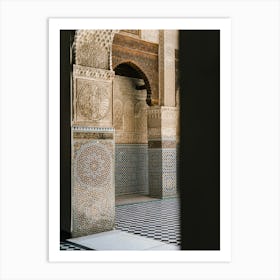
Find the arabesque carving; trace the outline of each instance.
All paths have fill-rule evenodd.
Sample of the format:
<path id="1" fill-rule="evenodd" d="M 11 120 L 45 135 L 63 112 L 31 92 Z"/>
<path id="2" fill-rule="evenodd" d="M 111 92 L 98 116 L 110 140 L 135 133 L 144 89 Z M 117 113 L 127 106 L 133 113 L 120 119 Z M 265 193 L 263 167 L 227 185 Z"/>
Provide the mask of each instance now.
<path id="1" fill-rule="evenodd" d="M 147 90 L 137 90 L 135 86 L 144 82 L 140 79 L 124 77 L 116 75 L 114 82 L 113 97 L 113 113 L 114 127 L 116 130 L 115 139 L 117 144 L 143 144 L 147 143 L 147 108 L 148 106 L 146 102 Z"/>
<path id="2" fill-rule="evenodd" d="M 101 30 L 77 30 L 75 35 L 74 46 L 76 60 L 76 64 L 86 66 L 105 69 L 112 69 L 112 45 L 113 39 L 115 34 L 119 32 L 119 30 L 105 30 L 99 29 Z"/>
<path id="3" fill-rule="evenodd" d="M 115 72 L 113 71 L 101 69 L 95 69 L 97 68 L 82 66 L 73 64 L 73 76 L 77 78 L 77 77 L 91 79 L 97 79 L 112 80 L 115 76 Z"/>
<path id="4" fill-rule="evenodd" d="M 92 83 L 91 81 L 85 80 L 77 80 L 77 111 L 78 115 L 84 119 L 93 121 L 97 121 L 104 118 L 107 114 L 109 110 L 110 106 L 110 94 L 107 89 L 107 88 L 96 83 Z"/>

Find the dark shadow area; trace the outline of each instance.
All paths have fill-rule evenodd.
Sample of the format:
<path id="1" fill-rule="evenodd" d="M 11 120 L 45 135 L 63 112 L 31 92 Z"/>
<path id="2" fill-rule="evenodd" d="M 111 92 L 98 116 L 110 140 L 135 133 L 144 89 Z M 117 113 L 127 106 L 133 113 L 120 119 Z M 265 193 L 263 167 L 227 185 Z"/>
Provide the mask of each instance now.
<path id="1" fill-rule="evenodd" d="M 180 182 L 181 212 L 182 250 L 220 250 L 220 30 L 186 30 L 180 32 L 180 84 L 181 108 L 180 115 L 181 119 L 180 160 Z"/>
<path id="2" fill-rule="evenodd" d="M 62 240 L 71 237 L 71 75 L 72 71 L 71 58 L 71 47 L 74 37 L 75 30 L 61 30 L 60 33 L 60 239 Z"/>

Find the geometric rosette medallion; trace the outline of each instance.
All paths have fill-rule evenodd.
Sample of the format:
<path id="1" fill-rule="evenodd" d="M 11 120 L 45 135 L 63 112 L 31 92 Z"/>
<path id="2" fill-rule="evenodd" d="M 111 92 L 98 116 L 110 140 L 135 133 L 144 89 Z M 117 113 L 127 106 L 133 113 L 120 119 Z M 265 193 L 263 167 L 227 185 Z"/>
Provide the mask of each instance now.
<path id="1" fill-rule="evenodd" d="M 111 163 L 112 159 L 111 158 L 112 156 L 105 146 L 101 144 L 89 142 L 89 143 L 82 145 L 80 149 L 77 151 L 74 164 L 74 175 L 79 184 L 83 187 L 89 188 L 92 187 L 101 188 L 108 185 L 109 181 L 110 183 L 112 168 Z"/>

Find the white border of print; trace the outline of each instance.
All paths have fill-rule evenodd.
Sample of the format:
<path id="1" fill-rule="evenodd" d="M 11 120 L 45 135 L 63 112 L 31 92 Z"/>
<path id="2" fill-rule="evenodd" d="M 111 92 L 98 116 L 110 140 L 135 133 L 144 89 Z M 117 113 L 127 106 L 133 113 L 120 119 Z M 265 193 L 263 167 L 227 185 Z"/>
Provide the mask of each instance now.
<path id="1" fill-rule="evenodd" d="M 123 262 L 137 262 L 141 261 L 150 262 L 154 261 L 161 262 L 227 262 L 231 261 L 231 20 L 227 18 L 213 18 L 209 19 L 191 18 L 167 18 L 155 19 L 147 18 L 143 19 L 131 18 L 118 18 L 110 19 L 106 18 L 84 19 L 67 19 L 51 18 L 49 21 L 49 260 L 59 262 L 83 262 L 87 261 L 100 262 L 110 262 L 114 261 Z M 221 133 L 221 165 L 221 194 L 220 209 L 221 214 L 220 218 L 221 224 L 221 250 L 217 251 L 168 251 L 168 254 L 152 251 L 59 251 L 59 239 L 60 225 L 59 221 L 60 197 L 59 151 L 59 137 L 60 129 L 59 125 L 60 111 L 60 105 L 59 101 L 60 91 L 60 66 L 60 29 L 125 29 L 129 26 L 130 29 L 178 29 L 197 30 L 202 29 L 206 30 L 219 29 L 221 33 L 220 50 L 221 48 L 221 79 L 220 90 L 221 102 L 221 121 L 220 125 Z"/>

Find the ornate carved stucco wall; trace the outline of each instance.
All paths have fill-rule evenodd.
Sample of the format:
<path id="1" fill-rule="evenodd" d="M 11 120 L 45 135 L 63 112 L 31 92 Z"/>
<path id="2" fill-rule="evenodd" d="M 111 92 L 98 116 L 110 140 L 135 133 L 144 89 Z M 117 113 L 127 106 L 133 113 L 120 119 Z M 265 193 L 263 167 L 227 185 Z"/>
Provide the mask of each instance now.
<path id="1" fill-rule="evenodd" d="M 118 30 L 77 30 L 75 38 L 75 59 L 77 65 L 87 66 L 99 69 L 112 69 L 111 60 L 112 46 L 112 42 L 114 37 Z"/>
<path id="2" fill-rule="evenodd" d="M 113 38 L 115 31 L 109 30 L 80 30 L 76 32 L 75 45 L 75 63 L 73 67 L 72 124 L 72 234 L 73 237 L 82 236 L 113 229 L 115 216 L 115 198 L 114 177 L 115 145 L 113 123 L 113 96 L 112 98 L 114 72 L 111 65 L 111 47 Z"/>

